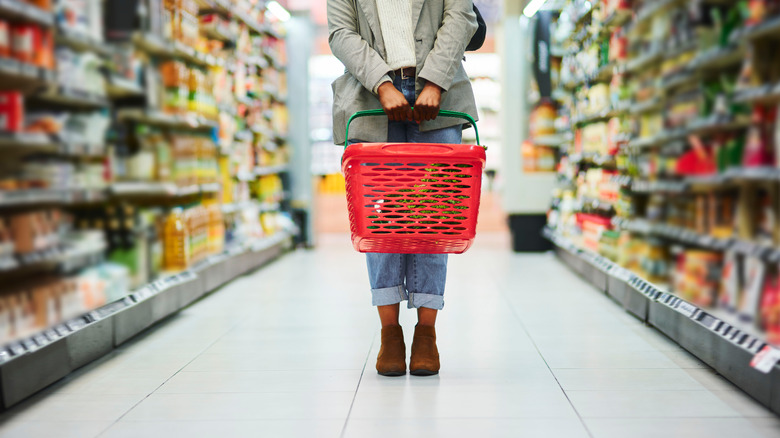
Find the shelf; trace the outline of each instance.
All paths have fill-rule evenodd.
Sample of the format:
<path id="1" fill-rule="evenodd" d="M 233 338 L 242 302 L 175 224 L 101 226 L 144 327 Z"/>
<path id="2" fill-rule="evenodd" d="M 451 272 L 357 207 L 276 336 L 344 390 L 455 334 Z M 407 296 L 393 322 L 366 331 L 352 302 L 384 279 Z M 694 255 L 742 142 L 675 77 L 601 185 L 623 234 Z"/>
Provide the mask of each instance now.
<path id="1" fill-rule="evenodd" d="M 629 9 L 619 9 L 609 15 L 604 21 L 604 26 L 607 30 L 611 31 L 621 27 L 628 23 L 631 19 L 634 13 Z"/>
<path id="2" fill-rule="evenodd" d="M 146 91 L 140 85 L 133 81 L 114 74 L 109 74 L 107 82 L 107 92 L 109 97 L 113 99 L 140 97 L 145 96 Z"/>
<path id="3" fill-rule="evenodd" d="M 664 92 L 668 94 L 670 91 L 686 85 L 695 84 L 698 79 L 697 73 L 686 70 L 680 72 L 674 73 L 669 76 L 662 78 L 662 83 L 661 87 Z"/>
<path id="4" fill-rule="evenodd" d="M 162 57 L 182 60 L 203 67 L 223 66 L 225 62 L 211 55 L 198 52 L 193 48 L 186 45 L 178 41 L 168 41 L 156 35 L 147 33 L 136 33 L 133 37 L 133 41 L 139 49 L 143 50 L 152 55 Z"/>
<path id="5" fill-rule="evenodd" d="M 599 255 L 577 247 L 570 241 L 549 228 L 543 233 L 556 247 L 556 253 L 562 261 L 600 291 L 611 297 L 626 310 L 663 333 L 713 368 L 726 378 L 776 413 L 780 413 L 780 405 L 777 401 L 780 394 L 780 387 L 774 384 L 780 376 L 780 366 L 774 365 L 767 374 L 760 372 L 750 366 L 750 362 L 761 349 L 768 346 L 762 337 L 733 323 L 733 316 L 724 317 L 719 311 L 700 307 L 687 302 Z"/>
<path id="6" fill-rule="evenodd" d="M 596 114 L 572 118 L 571 124 L 575 126 L 588 124 L 605 121 L 618 116 L 628 111 L 630 107 L 627 103 L 616 107 L 604 110 Z"/>
<path id="7" fill-rule="evenodd" d="M 0 57 L 0 86 L 3 89 L 15 89 L 23 91 L 34 90 L 42 86 L 53 82 L 55 75 L 53 71 L 40 68 L 36 66 L 22 63 L 14 59 Z"/>
<path id="8" fill-rule="evenodd" d="M 221 209 L 224 214 L 231 214 L 243 211 L 253 206 L 253 205 L 257 205 L 257 201 L 253 200 L 236 202 L 226 204 L 222 204 Z"/>
<path id="9" fill-rule="evenodd" d="M 635 180 L 631 187 L 632 191 L 639 193 L 693 193 L 701 191 L 711 191 L 715 189 L 731 189 L 736 183 L 759 182 L 780 182 L 780 168 L 766 166 L 764 167 L 740 167 L 728 169 L 724 172 L 710 175 L 684 177 L 680 179 L 662 179 L 651 181 Z"/>
<path id="10" fill-rule="evenodd" d="M 736 91 L 734 95 L 734 101 L 740 103 L 763 104 L 771 104 L 780 102 L 780 83 L 775 84 L 767 84 L 742 90 Z"/>
<path id="11" fill-rule="evenodd" d="M 580 15 L 576 17 L 575 16 L 573 21 L 575 26 L 578 26 L 584 24 L 584 23 L 588 18 L 592 16 L 593 11 L 593 7 L 589 3 L 585 3 L 585 5 L 587 9 L 580 14 Z"/>
<path id="12" fill-rule="evenodd" d="M 569 143 L 573 140 L 573 136 L 570 134 L 554 134 L 550 135 L 546 135 L 529 139 L 533 144 L 537 146 L 552 147 L 561 147 Z"/>
<path id="13" fill-rule="evenodd" d="M 64 205 L 101 202 L 106 200 L 105 191 L 93 189 L 26 189 L 28 190 L 4 191 L 0 191 L 0 207 L 5 208 L 26 206 L 40 204 L 51 204 Z"/>
<path id="14" fill-rule="evenodd" d="M 626 69 L 625 65 L 613 62 L 599 68 L 598 70 L 584 77 L 565 84 L 565 88 L 570 89 L 575 89 L 583 85 L 602 82 L 607 82 L 611 80 L 616 69 L 619 71 Z"/>
<path id="15" fill-rule="evenodd" d="M 0 267 L 0 276 L 17 275 L 27 273 L 37 273 L 44 271 L 67 273 L 71 273 L 95 264 L 102 260 L 107 247 L 105 243 L 99 246 L 80 248 L 75 245 L 60 245 L 59 247 L 27 254 L 14 256 L 10 262 L 3 263 Z"/>
<path id="16" fill-rule="evenodd" d="M 201 116 L 193 114 L 183 115 L 179 115 L 167 114 L 157 110 L 131 109 L 121 109 L 117 111 L 117 116 L 120 121 L 142 123 L 152 125 L 172 127 L 183 129 L 206 130 L 218 129 L 218 122 L 206 119 Z"/>
<path id="17" fill-rule="evenodd" d="M 219 28 L 215 28 L 210 26 L 204 29 L 201 29 L 201 34 L 211 39 L 220 41 L 226 43 L 234 43 L 238 39 L 238 35 L 231 34 L 229 29 Z"/>
<path id="18" fill-rule="evenodd" d="M 283 173 L 289 171 L 289 164 L 285 164 L 281 165 L 262 167 L 256 167 L 254 170 L 254 175 L 258 176 L 262 176 Z"/>
<path id="19" fill-rule="evenodd" d="M 728 116 L 721 117 L 717 116 L 712 116 L 693 120 L 687 127 L 668 129 L 663 133 L 647 138 L 635 138 L 630 140 L 628 144 L 629 148 L 642 149 L 662 145 L 673 141 L 686 139 L 689 135 L 708 135 L 717 133 L 747 129 L 751 126 L 751 122 L 746 119 L 734 119 Z"/>
<path id="20" fill-rule="evenodd" d="M 236 17 L 246 25 L 252 31 L 259 34 L 267 33 L 267 29 L 259 23 L 253 19 L 251 17 L 249 13 L 240 8 L 234 8 L 232 12 Z"/>
<path id="21" fill-rule="evenodd" d="M 588 207 L 588 210 L 598 210 L 604 213 L 610 214 L 614 213 L 615 209 L 615 203 L 610 201 L 605 201 L 600 199 L 587 197 L 581 198 L 574 203 L 580 207 L 575 209 L 583 212 L 584 207 Z"/>
<path id="22" fill-rule="evenodd" d="M 657 1 L 647 2 L 647 6 L 642 7 L 637 13 L 634 22 L 634 26 L 637 27 L 642 25 L 657 13 L 675 4 L 684 2 L 681 0 L 655 0 Z"/>
<path id="23" fill-rule="evenodd" d="M 178 187 L 172 183 L 148 182 L 118 182 L 111 185 L 110 192 L 112 196 L 119 197 L 170 198 L 185 197 L 209 193 L 214 193 L 220 191 L 220 185 L 215 183 Z"/>
<path id="24" fill-rule="evenodd" d="M 0 0 L 0 16 L 33 23 L 48 27 L 52 26 L 54 22 L 54 15 L 50 12 L 19 0 Z"/>
<path id="25" fill-rule="evenodd" d="M 725 68 L 740 65 L 744 59 L 746 51 L 744 45 L 737 45 L 723 48 L 719 47 L 713 48 L 699 53 L 691 63 L 690 68 L 699 71 L 708 71 L 712 70 L 719 71 Z"/>
<path id="26" fill-rule="evenodd" d="M 67 156 L 99 156 L 104 154 L 105 150 L 105 145 L 92 145 L 74 142 L 70 143 L 57 140 L 46 134 L 38 133 L 0 133 L 0 150 L 5 149 L 10 149 L 18 152 L 39 153 L 48 153 Z"/>
<path id="27" fill-rule="evenodd" d="M 694 231 L 671 225 L 651 223 L 644 219 L 619 219 L 612 222 L 618 228 L 633 232 L 662 238 L 686 245 L 719 252 L 728 251 L 759 258 L 768 262 L 777 263 L 780 259 L 780 249 L 770 245 L 766 245 L 734 238 L 719 238 L 712 236 L 698 233 Z"/>
<path id="28" fill-rule="evenodd" d="M 580 163 L 585 162 L 593 164 L 600 166 L 615 166 L 615 157 L 611 155 L 602 155 L 594 153 L 585 152 L 583 153 L 577 153 L 569 155 L 569 159 L 571 163 Z"/>
<path id="29" fill-rule="evenodd" d="M 664 193 L 680 193 L 685 192 L 687 186 L 686 186 L 685 182 L 673 180 L 658 180 L 654 181 L 638 180 L 634 180 L 630 187 L 632 192 L 637 193 L 655 193 L 659 192 Z"/>
<path id="30" fill-rule="evenodd" d="M 88 92 L 77 90 L 62 86 L 57 86 L 55 90 L 30 96 L 31 100 L 32 99 L 51 104 L 72 107 L 80 109 L 98 109 L 108 107 L 110 103 L 106 95 L 99 95 Z"/>
<path id="31" fill-rule="evenodd" d="M 101 56 L 108 56 L 112 55 L 112 50 L 109 49 L 105 42 L 99 41 L 91 36 L 70 30 L 64 27 L 58 27 L 55 42 L 60 45 L 64 45 L 69 47 L 74 50 L 84 52 L 92 52 Z"/>
<path id="32" fill-rule="evenodd" d="M 642 70 L 647 66 L 654 63 L 658 63 L 658 66 L 660 66 L 660 61 L 662 61 L 664 57 L 664 50 L 656 50 L 649 53 L 633 59 L 629 60 L 626 65 L 626 71 L 634 73 L 640 70 Z"/>
<path id="33" fill-rule="evenodd" d="M 212 194 L 219 193 L 221 190 L 221 184 L 217 183 L 207 183 L 205 184 L 200 184 L 200 192 L 203 194 Z"/>
<path id="34" fill-rule="evenodd" d="M 628 113 L 631 115 L 639 115 L 651 112 L 659 111 L 663 109 L 665 104 L 664 100 L 656 97 L 656 98 L 641 102 L 632 104 L 629 108 Z"/>
<path id="35" fill-rule="evenodd" d="M 107 354 L 133 337 L 239 276 L 265 265 L 291 248 L 291 234 L 283 230 L 274 235 L 233 246 L 219 255 L 211 256 L 189 270 L 157 280 L 135 291 L 124 298 L 78 317 L 64 322 L 30 337 L 0 348 L 0 388 L 3 406 L 7 408 L 16 404 L 79 368 Z"/>
<path id="36" fill-rule="evenodd" d="M 61 146 L 49 136 L 44 134 L 24 133 L 12 133 L 2 132 L 0 135 L 0 149 L 5 148 L 14 148 L 33 151 L 45 151 L 54 152 L 59 150 Z"/>
<path id="37" fill-rule="evenodd" d="M 746 29 L 744 36 L 746 38 L 752 40 L 771 37 L 780 38 L 780 16 L 775 16 L 763 22 Z"/>
<path id="38" fill-rule="evenodd" d="M 229 15 L 231 12 L 232 7 L 231 4 L 231 0 L 196 0 L 199 6 L 201 13 L 205 11 L 213 11 L 218 12 L 222 14 Z"/>
<path id="39" fill-rule="evenodd" d="M 752 122 L 748 119 L 738 119 L 736 120 L 729 116 L 710 116 L 712 117 L 701 118 L 690 123 L 688 129 L 688 134 L 695 134 L 699 135 L 708 134 L 715 132 L 720 132 L 746 129 L 751 126 Z"/>

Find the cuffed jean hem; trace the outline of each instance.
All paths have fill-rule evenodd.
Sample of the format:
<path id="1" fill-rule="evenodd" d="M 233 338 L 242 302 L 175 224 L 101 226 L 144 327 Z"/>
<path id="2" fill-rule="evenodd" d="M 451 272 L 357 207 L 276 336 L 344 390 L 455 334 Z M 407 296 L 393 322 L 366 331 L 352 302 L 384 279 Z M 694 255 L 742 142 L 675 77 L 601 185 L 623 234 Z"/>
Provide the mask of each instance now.
<path id="1" fill-rule="evenodd" d="M 409 309 L 416 308 L 427 308 L 437 310 L 442 310 L 444 303 L 443 296 L 441 295 L 418 293 L 409 293 L 408 303 L 407 305 Z"/>
<path id="2" fill-rule="evenodd" d="M 377 306 L 392 305 L 408 299 L 404 286 L 400 286 L 376 289 L 372 289 L 372 305 Z"/>

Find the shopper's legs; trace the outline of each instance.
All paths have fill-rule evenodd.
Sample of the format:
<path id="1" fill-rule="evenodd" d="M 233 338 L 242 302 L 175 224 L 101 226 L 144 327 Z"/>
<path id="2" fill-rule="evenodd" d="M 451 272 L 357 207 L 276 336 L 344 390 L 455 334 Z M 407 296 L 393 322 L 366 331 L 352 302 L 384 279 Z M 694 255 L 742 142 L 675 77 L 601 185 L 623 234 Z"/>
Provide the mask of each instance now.
<path id="1" fill-rule="evenodd" d="M 398 325 L 398 320 L 400 308 L 399 302 L 408 299 L 405 284 L 406 255 L 398 254 L 367 253 L 367 260 L 369 275 L 372 291 L 372 304 L 377 307 L 382 327 Z M 388 142 L 407 142 L 408 122 L 388 122 Z M 394 84 L 398 89 L 402 89 L 401 78 L 396 78 Z"/>
<path id="2" fill-rule="evenodd" d="M 383 326 L 398 324 L 398 310 L 400 302 L 408 299 L 405 283 L 406 271 L 406 255 L 400 254 L 391 254 L 369 253 L 366 256 L 369 277 L 372 293 L 372 305 L 378 306 L 380 318 Z"/>
<path id="3" fill-rule="evenodd" d="M 418 308 L 418 324 L 428 326 L 434 326 L 438 310 L 442 310 L 444 303 L 443 298 L 446 280 L 447 262 L 447 254 L 417 254 L 410 257 L 407 263 L 407 273 L 406 284 L 409 295 L 408 308 Z M 462 140 L 462 129 L 460 125 L 448 128 L 424 132 L 420 132 L 418 125 L 413 125 L 407 135 L 410 141 L 417 143 L 431 143 L 460 144 Z"/>
<path id="4" fill-rule="evenodd" d="M 406 288 L 408 292 L 408 308 L 428 309 L 421 314 L 425 315 L 432 311 L 437 311 L 442 309 L 444 305 L 443 297 L 445 288 L 448 256 L 444 254 L 416 254 L 406 256 Z M 432 319 L 435 321 L 435 314 Z M 426 318 L 426 322 L 431 320 Z"/>

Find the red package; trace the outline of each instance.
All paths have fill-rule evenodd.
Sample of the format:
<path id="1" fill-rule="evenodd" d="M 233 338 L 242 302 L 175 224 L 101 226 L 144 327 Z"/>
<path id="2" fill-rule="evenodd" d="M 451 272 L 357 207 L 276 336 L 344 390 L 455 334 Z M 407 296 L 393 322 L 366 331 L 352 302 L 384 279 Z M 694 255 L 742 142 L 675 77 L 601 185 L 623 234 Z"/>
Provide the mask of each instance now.
<path id="1" fill-rule="evenodd" d="M 16 133 L 23 131 L 24 119 L 24 113 L 23 96 L 20 92 L 12 91 L 0 92 L 0 132 L 11 132 Z"/>
<path id="2" fill-rule="evenodd" d="M 37 26 L 30 24 L 17 24 L 12 26 L 11 30 L 12 44 L 12 53 L 13 57 L 22 62 L 29 63 L 33 63 L 35 56 L 35 47 L 36 41 L 40 41 L 40 30 Z"/>
<path id="3" fill-rule="evenodd" d="M 34 35 L 38 38 L 34 43 L 34 64 L 42 68 L 49 69 L 54 69 L 54 41 L 52 32 L 48 29 L 41 29 Z"/>
<path id="4" fill-rule="evenodd" d="M 11 56 L 11 47 L 10 26 L 8 22 L 0 19 L 0 57 L 6 57 L 6 58 Z"/>

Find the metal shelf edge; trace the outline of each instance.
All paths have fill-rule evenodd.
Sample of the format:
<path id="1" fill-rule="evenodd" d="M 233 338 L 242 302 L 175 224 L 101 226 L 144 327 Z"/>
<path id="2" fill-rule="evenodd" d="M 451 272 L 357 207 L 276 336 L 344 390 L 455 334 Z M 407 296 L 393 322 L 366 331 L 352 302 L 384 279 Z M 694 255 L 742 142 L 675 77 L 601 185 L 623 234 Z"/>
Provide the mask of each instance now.
<path id="1" fill-rule="evenodd" d="M 254 244 L 228 250 L 192 270 L 167 277 L 149 284 L 118 301 L 109 304 L 29 338 L 9 344 L 0 349 L 0 374 L 3 405 L 7 409 L 82 366 L 100 357 L 159 321 L 189 305 L 195 300 L 252 269 L 258 268 L 279 255 L 288 247 L 291 236 L 288 232 L 281 231 Z M 210 275 L 216 275 L 208 282 Z"/>
<path id="2" fill-rule="evenodd" d="M 624 297 L 633 292 L 634 297 L 641 296 L 647 308 L 645 313 L 628 310 L 663 333 L 684 348 L 691 352 L 774 412 L 780 414 L 780 406 L 772 401 L 780 397 L 780 386 L 774 384 L 780 376 L 780 365 L 775 365 L 769 374 L 761 374 L 750 366 L 750 360 L 766 343 L 755 335 L 743 331 L 717 316 L 713 312 L 689 303 L 673 294 L 664 291 L 603 257 L 579 248 L 549 228 L 545 228 L 543 233 L 559 250 L 566 252 L 562 260 L 589 281 L 593 280 L 593 272 L 606 270 L 608 277 L 607 293 L 612 296 L 610 288 L 616 288 L 614 295 Z M 601 284 L 594 284 L 598 289 Z"/>

